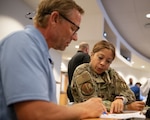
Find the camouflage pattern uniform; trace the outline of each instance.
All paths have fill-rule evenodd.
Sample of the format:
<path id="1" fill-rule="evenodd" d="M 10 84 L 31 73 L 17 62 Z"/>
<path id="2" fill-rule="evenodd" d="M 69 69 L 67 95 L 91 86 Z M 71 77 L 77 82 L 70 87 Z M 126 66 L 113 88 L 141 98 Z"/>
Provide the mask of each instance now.
<path id="1" fill-rule="evenodd" d="M 102 98 L 103 102 L 107 109 L 109 111 L 111 103 L 112 102 L 114 101 L 116 97 L 121 96 L 123 96 L 126 100 L 127 101 L 123 104 L 129 104 L 134 101 L 135 101 L 135 97 L 133 92 L 130 89 L 121 76 L 119 76 L 117 72 L 114 69 L 110 68 L 106 71 L 100 75 L 91 70 L 89 63 L 88 65 L 88 62 L 77 67 L 74 73 L 71 85 L 72 94 L 74 98 L 75 102 L 79 103 L 80 102 L 86 101 L 88 99 L 92 97 L 98 97 Z"/>

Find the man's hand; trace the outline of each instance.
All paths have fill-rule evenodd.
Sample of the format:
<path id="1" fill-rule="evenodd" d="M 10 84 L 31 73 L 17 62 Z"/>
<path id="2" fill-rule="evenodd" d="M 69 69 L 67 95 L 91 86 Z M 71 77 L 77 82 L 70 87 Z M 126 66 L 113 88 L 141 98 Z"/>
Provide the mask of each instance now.
<path id="1" fill-rule="evenodd" d="M 84 110 L 84 113 L 81 114 L 83 115 L 81 119 L 86 118 L 99 117 L 103 112 L 107 113 L 107 111 L 105 107 L 102 102 L 102 99 L 100 98 L 92 98 L 84 102 L 77 104 L 76 103 L 74 107 L 80 106 L 80 110 L 78 107 L 77 110 L 78 108 L 80 112 L 81 109 L 82 113 Z"/>

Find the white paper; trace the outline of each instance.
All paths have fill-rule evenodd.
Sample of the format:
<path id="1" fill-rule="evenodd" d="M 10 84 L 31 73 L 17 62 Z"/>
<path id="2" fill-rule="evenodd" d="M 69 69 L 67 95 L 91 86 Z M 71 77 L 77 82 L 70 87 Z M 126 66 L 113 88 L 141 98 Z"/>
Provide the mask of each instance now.
<path id="1" fill-rule="evenodd" d="M 141 112 L 139 111 L 125 111 L 122 113 L 116 114 L 112 113 L 114 114 L 103 114 L 99 117 L 102 118 L 109 118 L 122 119 L 136 118 L 146 118 L 145 115 L 141 114 Z"/>

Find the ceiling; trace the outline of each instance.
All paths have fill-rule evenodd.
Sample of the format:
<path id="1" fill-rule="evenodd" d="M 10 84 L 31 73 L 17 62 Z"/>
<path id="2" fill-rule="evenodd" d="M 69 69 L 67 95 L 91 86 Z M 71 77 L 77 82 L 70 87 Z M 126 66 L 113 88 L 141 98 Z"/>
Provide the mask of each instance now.
<path id="1" fill-rule="evenodd" d="M 149 59 L 150 59 L 150 46 L 149 48 L 150 42 L 150 19 L 148 19 L 144 16 L 148 13 L 150 13 L 150 0 L 102 0 L 103 5 L 105 9 L 113 24 L 119 32 L 122 37 L 137 51 Z M 144 26 L 147 24 L 149 24 L 149 26 Z"/>
<path id="2" fill-rule="evenodd" d="M 68 57 L 72 57 L 75 53 L 77 50 L 74 45 L 77 45 L 82 41 L 88 42 L 90 44 L 90 48 L 91 50 L 93 46 L 101 37 L 102 39 L 103 21 L 103 13 L 100 8 L 98 1 L 102 3 L 105 10 L 112 23 L 116 29 L 132 50 L 136 51 L 134 56 L 133 54 L 133 60 L 135 63 L 132 67 L 139 69 L 141 65 L 146 65 L 145 70 L 150 71 L 150 42 L 150 19 L 148 19 L 144 16 L 148 13 L 150 13 L 150 0 L 98 0 L 74 0 L 81 6 L 82 6 L 85 11 L 85 15 L 83 16 L 82 21 L 80 26 L 81 28 L 78 33 L 78 41 L 74 42 L 73 40 L 69 47 L 67 47 L 65 51 L 62 52 L 63 56 L 63 60 L 67 60 Z M 34 9 L 36 8 L 40 0 L 23 0 L 28 4 Z M 118 62 L 122 62 L 117 58 L 113 64 L 118 65 Z M 149 25 L 145 26 L 145 24 L 149 24 Z"/>

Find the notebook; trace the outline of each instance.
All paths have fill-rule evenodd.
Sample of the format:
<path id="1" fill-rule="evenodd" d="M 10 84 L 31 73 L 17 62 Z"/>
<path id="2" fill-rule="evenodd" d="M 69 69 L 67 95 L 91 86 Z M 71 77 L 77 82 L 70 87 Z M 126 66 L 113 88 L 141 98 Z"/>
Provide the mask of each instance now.
<path id="1" fill-rule="evenodd" d="M 137 118 L 145 119 L 146 118 L 144 114 L 142 113 L 140 112 L 142 111 L 123 111 L 123 113 L 113 114 L 115 113 L 111 114 L 107 113 L 109 114 L 103 114 L 99 117 L 102 118 L 109 118 L 120 119 L 124 119 Z"/>

